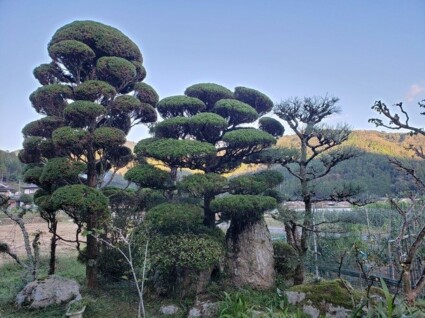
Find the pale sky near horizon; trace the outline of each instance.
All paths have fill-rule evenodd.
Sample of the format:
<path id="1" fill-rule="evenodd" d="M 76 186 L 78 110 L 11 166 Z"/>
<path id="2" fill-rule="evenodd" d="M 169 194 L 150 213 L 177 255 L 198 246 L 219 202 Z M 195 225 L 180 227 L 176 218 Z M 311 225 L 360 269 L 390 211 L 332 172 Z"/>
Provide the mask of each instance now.
<path id="1" fill-rule="evenodd" d="M 370 109 L 375 100 L 384 100 L 389 106 L 403 100 L 412 118 L 412 123 L 424 127 L 424 116 L 419 116 L 417 102 L 425 97 L 425 0 L 400 1 L 396 0 L 261 0 L 208 0 L 164 0 L 160 1 L 148 0 L 76 0 L 70 1 L 26 0 L 0 0 L 0 126 L 0 149 L 12 151 L 21 148 L 23 140 L 21 130 L 25 124 L 39 118 L 27 97 L 41 85 L 33 78 L 32 71 L 38 64 L 50 62 L 46 46 L 57 28 L 76 20 L 94 20 L 116 27 L 133 40 L 141 49 L 148 74 L 145 82 L 153 86 L 161 97 L 183 94 L 186 87 L 199 82 L 214 82 L 232 89 L 237 86 L 251 87 L 264 92 L 275 102 L 291 97 L 332 95 L 340 98 L 341 114 L 330 120 L 330 123 L 345 122 L 355 129 L 375 129 L 366 119 L 377 115 Z M 128 140 L 137 141 L 147 136 L 147 129 L 139 127 L 130 132 Z"/>

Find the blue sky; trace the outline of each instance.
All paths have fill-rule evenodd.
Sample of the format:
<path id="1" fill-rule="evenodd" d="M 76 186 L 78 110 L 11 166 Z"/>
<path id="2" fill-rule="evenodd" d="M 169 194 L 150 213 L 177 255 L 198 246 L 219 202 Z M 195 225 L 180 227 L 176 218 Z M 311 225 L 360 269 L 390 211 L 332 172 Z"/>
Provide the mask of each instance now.
<path id="1" fill-rule="evenodd" d="M 425 124 L 418 114 L 416 103 L 425 97 L 425 1 L 365 0 L 279 0 L 244 1 L 232 0 L 174 0 L 148 1 L 76 0 L 70 1 L 26 0 L 0 0 L 0 149 L 13 151 L 21 147 L 22 141 L 21 129 L 27 123 L 39 117 L 31 106 L 28 97 L 39 85 L 32 75 L 32 70 L 40 64 L 49 62 L 47 43 L 58 28 L 75 20 L 94 20 L 116 27 L 132 39 L 141 49 L 148 75 L 145 81 L 157 90 L 161 98 L 182 93 L 187 86 L 201 82 L 214 82 L 232 89 L 238 85 L 255 88 L 267 94 L 275 102 L 291 97 L 334 95 L 340 98 L 341 114 L 331 119 L 329 123 L 346 122 L 356 129 L 375 129 L 366 120 L 375 115 L 370 109 L 375 100 L 380 99 L 391 105 L 402 100 L 411 114 L 412 122 L 424 128 Z M 147 129 L 140 127 L 132 130 L 127 139 L 137 141 L 147 136 Z"/>

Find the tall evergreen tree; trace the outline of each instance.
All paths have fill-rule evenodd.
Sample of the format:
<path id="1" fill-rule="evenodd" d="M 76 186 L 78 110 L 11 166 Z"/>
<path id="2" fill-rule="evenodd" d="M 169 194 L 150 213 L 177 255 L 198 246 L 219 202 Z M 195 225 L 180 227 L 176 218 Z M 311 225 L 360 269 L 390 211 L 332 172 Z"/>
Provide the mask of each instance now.
<path id="1" fill-rule="evenodd" d="M 315 196 L 313 182 L 327 175 L 336 165 L 357 155 L 353 149 L 337 147 L 347 140 L 351 132 L 347 125 L 341 125 L 334 128 L 324 125 L 323 121 L 330 116 L 339 112 L 338 99 L 329 97 L 320 98 L 288 99 L 276 105 L 273 111 L 277 116 L 286 122 L 298 138 L 300 146 L 300 153 L 298 157 L 293 159 L 291 166 L 284 162 L 284 166 L 299 182 L 301 186 L 301 196 L 305 206 L 305 211 L 303 217 L 303 224 L 298 224 L 292 219 L 284 225 L 288 238 L 288 242 L 298 251 L 300 258 L 294 277 L 294 284 L 301 284 L 304 280 L 304 262 L 307 252 L 309 239 L 313 230 L 313 212 L 312 205 Z M 348 187 L 337 196 L 346 198 L 355 193 Z"/>
<path id="2" fill-rule="evenodd" d="M 26 125 L 23 130 L 24 138 L 24 148 L 19 155 L 22 162 L 31 165 L 27 175 L 31 177 L 31 181 L 39 185 L 44 193 L 37 196 L 44 197 L 43 202 L 54 202 L 47 207 L 45 203 L 41 208 L 54 222 L 54 213 L 59 208 L 86 223 L 86 228 L 89 233 L 99 227 L 104 214 L 105 205 L 90 206 L 89 194 L 101 187 L 107 172 L 124 166 L 132 160 L 131 150 L 125 146 L 126 136 L 132 126 L 142 123 L 151 123 L 157 121 L 155 107 L 158 100 L 158 95 L 151 86 L 142 82 L 146 75 L 141 53 L 137 45 L 117 29 L 97 22 L 89 21 L 76 21 L 62 27 L 56 31 L 48 45 L 48 51 L 52 61 L 46 64 L 42 64 L 34 69 L 34 75 L 42 86 L 30 95 L 30 100 L 34 109 L 44 117 Z M 77 181 L 87 188 L 70 188 L 75 181 L 68 180 L 66 176 L 67 170 L 66 166 L 54 172 L 47 183 L 44 177 L 50 162 L 59 158 L 66 158 L 70 166 L 75 162 L 83 163 L 84 168 Z M 97 283 L 97 242 L 93 236 L 87 235 L 87 283 L 89 287 L 95 287 Z M 70 204 L 62 189 L 74 195 L 74 199 L 81 195 L 88 200 L 75 200 L 85 207 L 80 210 Z M 86 215 L 75 215 L 83 210 Z M 55 191 L 61 191 L 59 196 Z"/>

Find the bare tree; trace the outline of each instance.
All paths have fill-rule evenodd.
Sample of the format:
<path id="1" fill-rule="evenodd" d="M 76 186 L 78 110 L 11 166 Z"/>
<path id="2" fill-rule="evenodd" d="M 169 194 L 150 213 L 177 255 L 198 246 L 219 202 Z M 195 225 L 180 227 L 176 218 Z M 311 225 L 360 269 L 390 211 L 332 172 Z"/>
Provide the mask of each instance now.
<path id="1" fill-rule="evenodd" d="M 398 169 L 418 185 L 418 192 L 410 198 L 410 204 L 401 204 L 399 200 L 389 199 L 392 205 L 402 218 L 402 223 L 395 241 L 398 252 L 400 268 L 401 268 L 401 279 L 403 283 L 403 289 L 406 299 L 409 304 L 414 304 L 418 294 L 422 291 L 425 286 L 425 268 L 421 261 L 417 262 L 417 257 L 418 251 L 422 245 L 425 238 L 425 225 L 418 223 L 418 215 L 425 212 L 425 204 L 423 198 L 425 191 L 425 179 L 419 175 L 416 170 L 403 162 L 395 158 L 389 158 L 390 162 Z M 423 127 L 416 127 L 411 124 L 409 115 L 401 102 L 394 105 L 396 111 L 392 111 L 384 102 L 376 101 L 372 108 L 385 118 L 369 118 L 369 122 L 374 124 L 378 127 L 384 127 L 388 129 L 408 131 L 412 135 L 420 135 L 425 136 L 425 131 Z M 425 160 L 425 153 L 422 145 L 410 145 L 409 148 L 419 160 Z M 425 99 L 418 103 L 419 109 L 419 116 L 424 116 Z M 417 266 L 421 267 L 421 274 L 415 276 L 413 272 Z M 407 247 L 403 247 L 407 242 Z"/>
<path id="2" fill-rule="evenodd" d="M 313 230 L 313 214 L 312 205 L 315 200 L 315 195 L 312 182 L 325 176 L 338 164 L 355 156 L 359 153 L 351 148 L 338 147 L 348 139 L 351 132 L 350 128 L 345 124 L 332 127 L 323 124 L 323 120 L 340 111 L 337 105 L 338 98 L 328 96 L 320 98 L 313 98 L 307 97 L 302 99 L 296 98 L 285 100 L 275 106 L 274 113 L 288 124 L 298 138 L 300 145 L 300 153 L 298 158 L 292 159 L 292 164 L 283 164 L 290 174 L 299 180 L 301 188 L 301 197 L 305 205 L 305 209 L 302 224 L 298 224 L 293 220 L 289 220 L 285 227 L 290 235 L 289 241 L 298 252 L 300 257 L 300 263 L 297 267 L 294 277 L 294 284 L 301 284 L 304 280 L 304 262 L 307 252 L 309 239 Z M 344 193 L 345 198 L 354 193 Z M 328 198 L 336 200 L 338 195 Z M 300 236 L 298 229 L 301 229 Z"/>
<path id="3" fill-rule="evenodd" d="M 144 294 L 144 286 L 145 282 L 148 251 L 149 240 L 147 240 L 144 250 L 144 255 L 142 272 L 142 276 L 139 280 L 138 276 L 138 272 L 135 266 L 133 256 L 132 250 L 134 249 L 132 237 L 133 232 L 125 233 L 120 229 L 115 228 L 111 230 L 115 233 L 114 234 L 124 246 L 122 248 L 117 245 L 112 244 L 111 242 L 100 237 L 99 235 L 89 234 L 100 242 L 118 251 L 126 261 L 130 268 L 131 274 L 133 278 L 138 294 L 139 298 L 138 313 L 138 318 L 146 318 L 143 294 Z M 127 251 L 125 251 L 124 247 L 127 247 Z"/>
<path id="4" fill-rule="evenodd" d="M 41 231 L 36 232 L 31 243 L 30 237 L 25 225 L 23 218 L 27 211 L 27 209 L 23 208 L 18 208 L 14 214 L 10 208 L 9 197 L 1 195 L 0 200 L 1 211 L 7 215 L 10 219 L 18 225 L 23 235 L 24 243 L 27 259 L 26 261 L 21 260 L 17 254 L 13 253 L 8 244 L 4 242 L 0 242 L 0 253 L 4 253 L 8 255 L 16 261 L 19 265 L 23 267 L 26 272 L 26 278 L 28 281 L 32 281 L 36 280 L 39 264 L 40 257 L 39 250 L 39 242 L 41 234 Z"/>

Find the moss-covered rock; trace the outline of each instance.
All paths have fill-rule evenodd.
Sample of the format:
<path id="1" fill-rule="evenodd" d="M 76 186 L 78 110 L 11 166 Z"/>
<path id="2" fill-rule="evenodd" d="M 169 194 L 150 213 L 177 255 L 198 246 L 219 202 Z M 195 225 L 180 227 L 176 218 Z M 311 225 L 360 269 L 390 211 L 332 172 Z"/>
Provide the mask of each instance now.
<path id="1" fill-rule="evenodd" d="M 298 306 L 308 308 L 312 307 L 318 310 L 322 316 L 333 311 L 349 309 L 348 310 L 353 309 L 354 305 L 359 303 L 361 296 L 360 292 L 355 290 L 346 282 L 340 279 L 333 280 L 323 280 L 316 282 L 294 286 L 290 288 L 287 292 L 289 302 Z"/>

